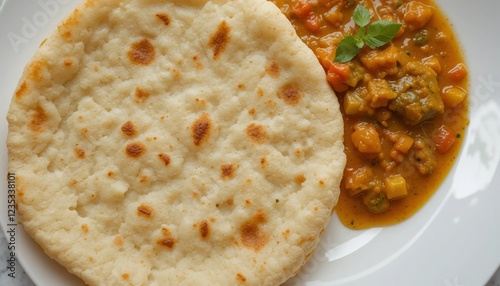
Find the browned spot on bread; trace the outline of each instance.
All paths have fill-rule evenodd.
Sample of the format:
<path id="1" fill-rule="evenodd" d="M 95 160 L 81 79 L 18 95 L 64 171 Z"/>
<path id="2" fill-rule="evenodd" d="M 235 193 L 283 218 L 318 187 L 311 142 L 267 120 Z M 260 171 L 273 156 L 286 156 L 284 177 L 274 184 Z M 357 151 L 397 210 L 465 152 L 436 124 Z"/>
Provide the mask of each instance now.
<path id="1" fill-rule="evenodd" d="M 262 157 L 260 161 L 261 166 L 263 169 L 267 167 L 268 163 L 267 164 L 267 159 L 264 157 Z"/>
<path id="2" fill-rule="evenodd" d="M 175 246 L 175 240 L 172 238 L 165 238 L 157 240 L 157 244 L 161 246 L 166 248 L 171 249 Z"/>
<path id="3" fill-rule="evenodd" d="M 146 204 L 141 204 L 141 205 L 137 207 L 137 215 L 140 216 L 150 218 L 153 216 L 153 209 L 150 205 Z"/>
<path id="4" fill-rule="evenodd" d="M 33 61 L 29 66 L 27 72 L 29 80 L 30 79 L 31 79 L 36 82 L 40 82 L 42 79 L 42 73 L 43 69 L 47 66 L 47 63 L 45 61 L 41 60 L 36 60 L 38 61 Z"/>
<path id="5" fill-rule="evenodd" d="M 225 49 L 228 43 L 230 37 L 229 36 L 230 28 L 226 22 L 227 21 L 222 21 L 219 25 L 216 32 L 212 35 L 209 42 L 209 46 L 212 48 L 213 52 L 213 59 L 216 60 Z"/>
<path id="6" fill-rule="evenodd" d="M 239 83 L 238 85 L 237 83 L 237 88 L 240 89 L 244 89 L 245 88 L 245 84 L 243 83 Z"/>
<path id="7" fill-rule="evenodd" d="M 113 240 L 113 244 L 120 247 L 123 246 L 123 238 L 119 235 L 117 235 Z"/>
<path id="8" fill-rule="evenodd" d="M 168 228 L 163 226 L 161 229 L 162 234 L 165 236 L 169 236 L 170 234 L 170 230 Z"/>
<path id="9" fill-rule="evenodd" d="M 246 133 L 249 138 L 253 143 L 258 144 L 264 144 L 267 139 L 267 135 L 264 127 L 260 125 L 254 124 L 256 123 L 252 123 L 246 127 Z"/>
<path id="10" fill-rule="evenodd" d="M 28 127 L 31 131 L 37 132 L 41 132 L 45 129 L 47 122 L 47 116 L 43 108 L 39 105 L 37 105 L 33 111 Z"/>
<path id="11" fill-rule="evenodd" d="M 124 273 L 120 276 L 125 280 L 128 280 L 129 278 L 129 274 L 128 273 Z"/>
<path id="12" fill-rule="evenodd" d="M 236 276 L 236 280 L 243 282 L 247 281 L 246 280 L 246 277 L 242 274 L 241 273 L 237 273 Z"/>
<path id="13" fill-rule="evenodd" d="M 70 183 L 72 184 L 70 185 L 75 185 L 79 182 L 75 179 L 71 179 Z"/>
<path id="14" fill-rule="evenodd" d="M 149 96 L 149 94 L 148 92 L 144 90 L 139 87 L 136 87 L 135 91 L 134 98 L 137 103 L 141 103 L 145 101 Z"/>
<path id="15" fill-rule="evenodd" d="M 26 82 L 24 80 L 19 86 L 15 93 L 16 98 L 20 98 L 24 96 L 26 93 L 28 89 L 28 86 Z"/>
<path id="16" fill-rule="evenodd" d="M 81 13 L 80 13 L 79 9 L 75 9 L 58 27 L 59 32 L 62 36 L 62 37 L 67 39 L 71 38 L 71 29 L 80 22 L 77 20 L 81 17 Z"/>
<path id="17" fill-rule="evenodd" d="M 302 97 L 302 93 L 300 89 L 296 86 L 291 84 L 286 84 L 288 85 L 284 85 L 279 91 L 278 90 L 277 97 L 283 100 L 286 104 L 293 105 L 297 105 Z"/>
<path id="18" fill-rule="evenodd" d="M 84 159 L 86 156 L 86 154 L 84 150 L 78 146 L 76 146 L 74 150 L 74 151 L 76 158 L 80 159 Z"/>
<path id="19" fill-rule="evenodd" d="M 301 184 L 305 182 L 306 180 L 305 176 L 303 174 L 299 174 L 295 176 L 295 181 L 297 184 Z"/>
<path id="20" fill-rule="evenodd" d="M 94 66 L 94 68 L 93 68 L 95 72 L 98 72 L 100 70 L 99 66 Z"/>
<path id="21" fill-rule="evenodd" d="M 88 134 L 88 129 L 86 128 L 82 128 L 81 131 L 81 133 L 85 135 L 86 134 Z"/>
<path id="22" fill-rule="evenodd" d="M 193 58 L 192 58 L 195 64 L 195 67 L 198 69 L 203 69 L 204 66 L 202 62 L 200 61 L 198 56 L 196 55 L 194 55 Z"/>
<path id="23" fill-rule="evenodd" d="M 228 179 L 233 178 L 235 173 L 236 167 L 232 164 L 223 164 L 221 167 L 221 177 L 224 179 Z"/>
<path id="24" fill-rule="evenodd" d="M 151 63 L 155 58 L 155 50 L 153 44 L 147 39 L 145 38 L 140 41 L 134 42 L 131 46 L 131 48 L 127 54 L 130 61 L 133 63 L 141 65 L 147 65 Z"/>
<path id="25" fill-rule="evenodd" d="M 243 245 L 256 251 L 258 251 L 267 244 L 268 240 L 268 236 L 262 231 L 260 226 L 267 221 L 266 214 L 260 209 L 253 217 L 241 225 L 240 230 L 241 241 Z"/>
<path id="26" fill-rule="evenodd" d="M 70 58 L 66 58 L 64 61 L 64 65 L 68 67 L 69 67 L 73 64 L 73 60 Z"/>
<path id="27" fill-rule="evenodd" d="M 162 21 L 163 21 L 163 22 L 167 27 L 170 23 L 170 18 L 167 14 L 163 13 L 159 13 L 155 15 L 157 16 L 156 17 Z"/>
<path id="28" fill-rule="evenodd" d="M 265 70 L 268 75 L 274 78 L 278 78 L 280 75 L 281 69 L 279 65 L 275 62 L 271 62 L 266 68 L 266 70 Z"/>
<path id="29" fill-rule="evenodd" d="M 168 166 L 170 163 L 171 159 L 169 155 L 165 153 L 161 153 L 157 156 L 161 159 L 165 166 Z"/>
<path id="30" fill-rule="evenodd" d="M 251 108 L 248 112 L 250 115 L 254 115 L 256 112 L 255 108 Z"/>
<path id="31" fill-rule="evenodd" d="M 83 224 L 82 223 L 81 228 L 83 232 L 84 233 L 88 233 L 89 229 L 87 224 Z"/>
<path id="32" fill-rule="evenodd" d="M 324 180 L 319 180 L 318 184 L 321 186 L 325 185 L 325 184 Z"/>
<path id="33" fill-rule="evenodd" d="M 139 182 L 144 183 L 145 181 L 146 183 L 149 177 L 146 175 L 142 174 L 140 175 L 139 176 Z"/>
<path id="34" fill-rule="evenodd" d="M 262 97 L 263 95 L 264 97 L 264 90 L 262 88 L 258 88 L 257 92 L 258 96 Z"/>
<path id="35" fill-rule="evenodd" d="M 204 220 L 200 223 L 199 230 L 200 235 L 203 239 L 207 239 L 209 237 L 210 233 L 210 228 L 208 222 L 209 221 Z"/>
<path id="36" fill-rule="evenodd" d="M 121 127 L 121 131 L 127 136 L 132 136 L 136 134 L 136 131 L 137 133 L 136 127 L 133 122 L 129 121 L 126 121 Z"/>
<path id="37" fill-rule="evenodd" d="M 195 101 L 200 104 L 204 106 L 206 105 L 206 100 L 202 98 L 196 98 Z"/>
<path id="38" fill-rule="evenodd" d="M 192 136 L 193 142 L 195 146 L 199 146 L 203 143 L 207 141 L 208 141 L 212 127 L 212 123 L 210 118 L 208 114 L 207 113 L 203 113 L 192 125 Z"/>
<path id="39" fill-rule="evenodd" d="M 135 142 L 127 145 L 125 149 L 126 153 L 129 157 L 136 158 L 140 157 L 142 155 L 146 152 L 146 147 L 143 143 L 139 142 Z"/>
<path id="40" fill-rule="evenodd" d="M 107 175 L 109 176 L 107 177 L 114 177 L 115 175 L 116 174 L 112 171 L 109 171 Z"/>

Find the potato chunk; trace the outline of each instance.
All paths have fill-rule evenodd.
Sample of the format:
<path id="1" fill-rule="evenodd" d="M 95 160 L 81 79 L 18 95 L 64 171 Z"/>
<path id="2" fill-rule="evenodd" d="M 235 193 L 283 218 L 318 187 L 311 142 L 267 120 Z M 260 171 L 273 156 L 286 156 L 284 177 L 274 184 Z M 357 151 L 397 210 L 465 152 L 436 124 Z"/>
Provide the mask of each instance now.
<path id="1" fill-rule="evenodd" d="M 379 135 L 374 125 L 366 122 L 358 122 L 354 127 L 355 131 L 351 134 L 351 138 L 352 142 L 357 149 L 362 153 L 380 153 L 382 149 Z"/>
<path id="2" fill-rule="evenodd" d="M 406 180 L 401 176 L 400 175 L 391 177 L 385 179 L 385 187 L 387 198 L 393 200 L 391 199 L 396 199 L 404 197 L 408 195 Z"/>

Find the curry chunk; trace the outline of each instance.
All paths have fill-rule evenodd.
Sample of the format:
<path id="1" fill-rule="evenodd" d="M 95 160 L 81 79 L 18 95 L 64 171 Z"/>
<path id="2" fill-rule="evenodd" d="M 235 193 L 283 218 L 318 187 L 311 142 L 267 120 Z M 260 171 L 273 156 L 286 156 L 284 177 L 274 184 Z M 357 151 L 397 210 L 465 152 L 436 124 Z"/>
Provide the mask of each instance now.
<path id="1" fill-rule="evenodd" d="M 444 112 L 444 105 L 442 100 L 436 72 L 429 67 L 419 62 L 414 60 L 401 50 L 400 52 L 399 61 L 401 65 L 400 71 L 398 76 L 391 84 L 398 96 L 390 102 L 389 109 L 393 110 L 403 118 L 405 122 L 411 125 L 416 125 L 426 120 L 431 119 Z"/>
<path id="2" fill-rule="evenodd" d="M 371 184 L 373 179 L 373 173 L 370 167 L 366 166 L 357 169 L 353 171 L 348 170 L 345 175 L 345 187 L 348 191 L 350 196 L 354 196 L 362 192 L 371 188 Z"/>
<path id="3" fill-rule="evenodd" d="M 414 147 L 413 145 L 414 149 L 410 157 L 410 161 L 422 175 L 428 175 L 432 173 L 436 167 L 437 163 L 434 152 L 434 146 L 426 139 L 420 136 L 415 139 Z"/>
<path id="4" fill-rule="evenodd" d="M 434 8 L 432 7 L 416 1 L 411 1 L 401 6 L 398 11 L 401 15 L 404 21 L 410 28 L 415 29 L 420 28 L 426 25 L 429 20 L 430 20 L 434 13 Z"/>
<path id="5" fill-rule="evenodd" d="M 375 73 L 375 78 L 365 78 L 366 85 L 362 85 L 347 91 L 344 97 L 344 110 L 347 115 L 374 115 L 377 108 L 386 107 L 395 112 L 409 125 L 416 125 L 424 121 L 431 119 L 444 112 L 444 106 L 437 78 L 437 74 L 431 67 L 413 59 L 400 49 L 392 45 L 382 50 L 373 50 L 361 55 L 361 62 L 370 71 Z"/>
<path id="6" fill-rule="evenodd" d="M 382 148 L 379 135 L 374 125 L 370 123 L 364 122 L 358 122 L 354 127 L 354 131 L 351 136 L 352 144 L 362 153 L 381 153 Z"/>

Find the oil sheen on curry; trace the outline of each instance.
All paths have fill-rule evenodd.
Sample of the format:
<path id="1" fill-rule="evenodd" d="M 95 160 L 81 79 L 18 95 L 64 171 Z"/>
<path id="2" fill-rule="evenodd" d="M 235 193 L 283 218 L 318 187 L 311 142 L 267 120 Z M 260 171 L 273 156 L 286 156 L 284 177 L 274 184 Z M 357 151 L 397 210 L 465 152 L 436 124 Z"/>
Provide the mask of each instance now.
<path id="1" fill-rule="evenodd" d="M 468 120 L 468 74 L 458 43 L 447 20 L 432 0 L 368 0 L 364 1 L 348 0 L 272 0 L 291 21 L 300 37 L 314 52 L 325 70 L 327 79 L 339 98 L 345 126 L 345 151 L 347 155 L 347 162 L 341 187 L 341 194 L 336 211 L 343 224 L 350 228 L 357 229 L 394 224 L 410 217 L 427 201 L 447 175 L 459 151 Z M 387 20 L 401 25 L 395 37 L 385 45 L 373 49 L 365 45 L 351 61 L 340 63 L 335 60 L 337 47 L 344 37 L 357 34 L 359 28 L 353 20 L 353 12 L 359 3 L 370 12 L 370 21 Z"/>

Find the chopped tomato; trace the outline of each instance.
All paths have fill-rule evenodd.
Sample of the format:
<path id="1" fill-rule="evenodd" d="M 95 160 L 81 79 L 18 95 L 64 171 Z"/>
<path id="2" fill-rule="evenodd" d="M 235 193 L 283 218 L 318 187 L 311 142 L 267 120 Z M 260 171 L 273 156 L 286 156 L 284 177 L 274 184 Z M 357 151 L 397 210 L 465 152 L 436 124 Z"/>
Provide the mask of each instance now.
<path id="1" fill-rule="evenodd" d="M 461 81 L 467 76 L 468 72 L 464 64 L 463 63 L 459 63 L 448 72 L 448 75 L 450 79 L 456 82 L 460 82 Z"/>
<path id="2" fill-rule="evenodd" d="M 456 139 L 454 134 L 447 126 L 443 125 L 442 126 L 438 128 L 435 134 L 435 138 L 436 150 L 440 153 L 446 153 L 451 147 L 454 143 Z"/>

